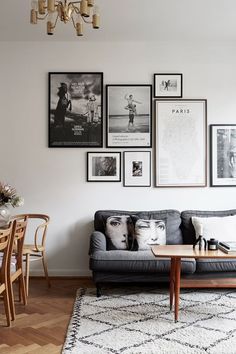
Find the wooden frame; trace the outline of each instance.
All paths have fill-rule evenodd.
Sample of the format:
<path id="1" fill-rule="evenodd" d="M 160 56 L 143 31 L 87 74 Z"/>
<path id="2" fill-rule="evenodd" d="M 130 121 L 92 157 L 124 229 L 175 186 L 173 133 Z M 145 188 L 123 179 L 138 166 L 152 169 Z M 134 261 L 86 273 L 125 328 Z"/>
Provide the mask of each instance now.
<path id="1" fill-rule="evenodd" d="M 87 152 L 87 182 L 121 182 L 121 152 L 106 152 L 102 151 L 100 152 Z"/>
<path id="2" fill-rule="evenodd" d="M 103 72 L 50 72 L 48 78 L 49 92 L 48 115 L 48 135 L 49 147 L 94 147 L 103 147 Z"/>
<path id="3" fill-rule="evenodd" d="M 154 76 L 154 97 L 157 98 L 181 98 L 183 94 L 183 74 L 179 73 L 155 73 Z"/>
<path id="4" fill-rule="evenodd" d="M 205 187 L 207 184 L 207 101 L 204 99 L 173 99 L 171 100 L 155 100 L 156 126 L 156 186 L 161 187 Z"/>
<path id="5" fill-rule="evenodd" d="M 123 187 L 151 187 L 151 151 L 123 151 Z"/>
<path id="6" fill-rule="evenodd" d="M 236 187 L 236 124 L 217 124 L 215 125 L 210 125 L 210 186 L 215 187 Z"/>
<path id="7" fill-rule="evenodd" d="M 106 85 L 106 146 L 114 148 L 150 148 L 152 145 L 152 85 L 142 84 L 131 85 L 125 84 Z"/>

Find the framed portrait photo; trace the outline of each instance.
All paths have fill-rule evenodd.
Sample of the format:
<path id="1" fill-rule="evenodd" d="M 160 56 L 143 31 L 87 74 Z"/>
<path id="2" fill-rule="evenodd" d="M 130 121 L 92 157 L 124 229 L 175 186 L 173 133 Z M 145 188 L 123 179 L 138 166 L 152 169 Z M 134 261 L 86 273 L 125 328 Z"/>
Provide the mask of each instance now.
<path id="1" fill-rule="evenodd" d="M 106 111 L 107 121 L 106 129 L 107 143 L 107 147 L 119 148 L 122 147 L 135 147 L 149 148 L 152 144 L 152 85 L 106 85 L 106 99 L 107 107 Z"/>
<path id="2" fill-rule="evenodd" d="M 207 136 L 206 130 L 207 124 L 207 101 L 203 99 L 190 99 L 176 100 L 155 100 L 156 122 L 156 186 L 161 187 L 202 187 L 206 186 L 207 182 L 206 164 L 207 156 L 206 146 Z"/>
<path id="3" fill-rule="evenodd" d="M 123 172 L 124 175 L 123 184 L 126 187 L 151 187 L 151 151 L 125 151 L 123 157 L 123 165 L 124 163 Z"/>
<path id="4" fill-rule="evenodd" d="M 236 186 L 236 125 L 232 124 L 232 125 L 225 124 L 223 125 L 210 125 L 210 159 L 211 157 L 210 166 L 210 185 L 214 187 L 229 187 Z"/>
<path id="5" fill-rule="evenodd" d="M 121 182 L 121 152 L 87 152 L 87 182 Z"/>
<path id="6" fill-rule="evenodd" d="M 83 72 L 79 73 L 69 72 L 60 73 L 56 72 L 49 72 L 49 147 L 103 147 L 103 126 L 102 122 L 103 108 L 103 73 L 95 73 Z"/>
<path id="7" fill-rule="evenodd" d="M 181 98 L 183 93 L 183 75 L 179 73 L 175 74 L 161 73 L 158 73 L 154 74 L 154 97 L 157 98 Z"/>

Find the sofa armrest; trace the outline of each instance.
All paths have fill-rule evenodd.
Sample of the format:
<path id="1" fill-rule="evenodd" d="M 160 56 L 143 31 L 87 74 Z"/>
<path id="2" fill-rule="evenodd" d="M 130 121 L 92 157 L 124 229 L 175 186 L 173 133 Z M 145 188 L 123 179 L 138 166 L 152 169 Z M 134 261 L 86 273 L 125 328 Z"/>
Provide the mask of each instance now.
<path id="1" fill-rule="evenodd" d="M 95 231 L 91 234 L 90 241 L 89 255 L 91 255 L 97 251 L 106 251 L 106 239 L 105 235 L 101 232 L 97 231 Z"/>

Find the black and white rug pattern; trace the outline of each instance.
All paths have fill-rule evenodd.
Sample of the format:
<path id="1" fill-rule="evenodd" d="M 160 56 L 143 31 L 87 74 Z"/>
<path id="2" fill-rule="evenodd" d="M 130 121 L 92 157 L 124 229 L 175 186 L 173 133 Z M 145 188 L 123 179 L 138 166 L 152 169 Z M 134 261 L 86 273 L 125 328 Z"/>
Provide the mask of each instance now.
<path id="1" fill-rule="evenodd" d="M 187 290 L 181 289 L 179 321 L 174 323 L 174 313 L 169 311 L 169 297 L 167 289 L 143 288 L 108 288 L 103 290 L 103 297 L 97 298 L 95 289 L 78 289 L 72 316 L 62 354 L 139 354 L 143 353 L 152 354 L 204 354 L 236 354 L 236 293 L 233 289 L 221 290 L 214 289 L 208 290 Z"/>

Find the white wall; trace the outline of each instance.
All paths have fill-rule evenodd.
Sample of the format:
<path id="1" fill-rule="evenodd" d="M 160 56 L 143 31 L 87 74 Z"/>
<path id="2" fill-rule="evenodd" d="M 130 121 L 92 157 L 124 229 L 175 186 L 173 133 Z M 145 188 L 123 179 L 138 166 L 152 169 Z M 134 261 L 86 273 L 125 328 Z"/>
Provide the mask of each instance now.
<path id="1" fill-rule="evenodd" d="M 182 72 L 184 79 L 184 98 L 208 98 L 208 123 L 236 123 L 236 52 L 235 43 L 229 44 L 212 43 L 208 45 L 182 43 L 178 44 L 170 43 L 59 43 L 23 42 L 13 43 L 1 42 L 0 47 L 0 75 L 1 89 L 0 101 L 1 105 L 0 116 L 0 180 L 7 181 L 17 188 L 19 192 L 25 199 L 25 205 L 12 213 L 27 212 L 37 212 L 48 213 L 52 220 L 49 230 L 47 247 L 50 273 L 56 275 L 89 275 L 87 254 L 90 233 L 93 228 L 93 214 L 98 209 L 151 210 L 164 208 L 189 209 L 222 209 L 235 208 L 236 188 L 172 188 L 168 189 L 156 188 L 124 188 L 121 183 L 86 183 L 86 149 L 72 148 L 59 149 L 47 147 L 48 101 L 48 89 L 47 72 L 52 71 L 104 71 L 104 83 L 152 83 L 154 72 Z"/>

